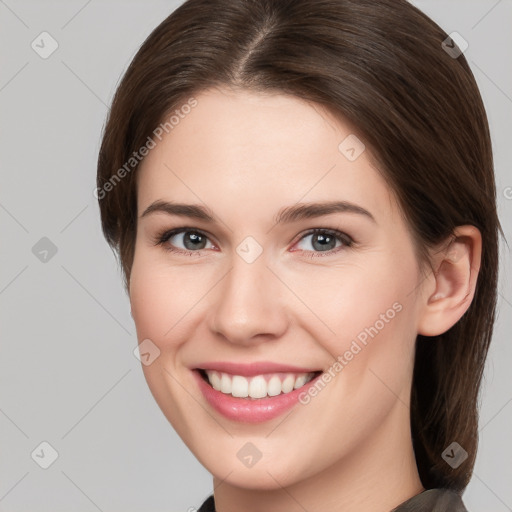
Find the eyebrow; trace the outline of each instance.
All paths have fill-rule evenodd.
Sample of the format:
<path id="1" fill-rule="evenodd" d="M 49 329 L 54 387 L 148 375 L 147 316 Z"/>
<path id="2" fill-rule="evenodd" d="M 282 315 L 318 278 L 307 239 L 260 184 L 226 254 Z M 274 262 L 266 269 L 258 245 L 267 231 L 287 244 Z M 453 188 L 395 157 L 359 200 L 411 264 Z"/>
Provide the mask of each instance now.
<path id="1" fill-rule="evenodd" d="M 335 213 L 352 213 L 364 216 L 376 223 L 374 216 L 367 210 L 360 206 L 347 201 L 328 201 L 330 202 L 310 203 L 301 203 L 281 209 L 274 220 L 275 224 L 288 223 L 304 219 L 312 218 Z M 216 222 L 213 212 L 206 207 L 198 204 L 187 204 L 158 200 L 147 207 L 139 218 L 145 217 L 154 212 L 162 212 L 171 215 L 193 218 L 212 223 Z"/>

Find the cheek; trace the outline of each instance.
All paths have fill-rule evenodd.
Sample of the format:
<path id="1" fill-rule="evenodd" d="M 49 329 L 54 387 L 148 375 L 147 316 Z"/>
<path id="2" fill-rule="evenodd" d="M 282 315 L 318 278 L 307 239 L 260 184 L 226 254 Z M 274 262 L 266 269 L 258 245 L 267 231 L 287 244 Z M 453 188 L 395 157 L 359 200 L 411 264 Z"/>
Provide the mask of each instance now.
<path id="1" fill-rule="evenodd" d="M 317 273 L 314 280 L 304 280 L 301 289 L 307 303 L 310 308 L 322 322 L 308 314 L 311 322 L 315 321 L 314 335 L 317 340 L 322 340 L 325 347 L 334 358 L 340 356 L 347 362 L 345 374 L 363 378 L 371 367 L 387 373 L 394 370 L 397 361 L 403 362 L 403 377 L 407 373 L 414 349 L 415 327 L 414 287 L 417 283 L 417 269 L 413 255 L 404 255 L 399 260 L 391 253 L 388 258 L 383 255 L 368 262 L 327 272 Z"/>
<path id="2" fill-rule="evenodd" d="M 212 277 L 207 275 L 207 271 L 199 270 L 193 265 L 171 266 L 165 262 L 165 258 L 157 257 L 149 252 L 140 251 L 134 259 L 130 282 L 130 302 L 139 340 L 150 338 L 162 350 L 171 349 L 175 340 L 186 338 L 183 331 L 192 318 L 191 314 L 207 291 Z"/>
<path id="3" fill-rule="evenodd" d="M 132 269 L 130 281 L 130 301 L 134 320 L 139 338 L 151 338 L 157 345 L 174 323 L 173 318 L 183 293 L 176 293 L 180 288 L 180 284 L 177 279 L 172 279 L 172 274 L 161 266 L 155 265 L 153 261 L 144 254 L 136 253 Z"/>

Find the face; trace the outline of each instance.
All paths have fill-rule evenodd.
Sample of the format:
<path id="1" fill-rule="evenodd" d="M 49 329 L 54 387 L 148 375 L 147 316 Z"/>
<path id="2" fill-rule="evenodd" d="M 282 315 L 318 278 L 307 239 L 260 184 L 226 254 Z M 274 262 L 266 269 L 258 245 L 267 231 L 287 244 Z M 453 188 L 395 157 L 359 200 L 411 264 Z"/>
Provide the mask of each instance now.
<path id="1" fill-rule="evenodd" d="M 376 452 L 408 439 L 409 402 L 420 297 L 420 272 L 411 237 L 392 193 L 358 140 L 352 127 L 318 106 L 292 96 L 223 89 L 207 90 L 195 96 L 197 103 L 149 153 L 138 170 L 138 219 L 136 244 L 130 284 L 130 300 L 139 342 L 146 340 L 154 361 L 142 367 L 149 387 L 161 410 L 195 456 L 214 475 L 240 487 L 259 489 L 290 485 L 334 467 L 351 467 L 354 453 L 375 461 Z M 199 208 L 177 208 L 177 204 L 193 205 Z"/>

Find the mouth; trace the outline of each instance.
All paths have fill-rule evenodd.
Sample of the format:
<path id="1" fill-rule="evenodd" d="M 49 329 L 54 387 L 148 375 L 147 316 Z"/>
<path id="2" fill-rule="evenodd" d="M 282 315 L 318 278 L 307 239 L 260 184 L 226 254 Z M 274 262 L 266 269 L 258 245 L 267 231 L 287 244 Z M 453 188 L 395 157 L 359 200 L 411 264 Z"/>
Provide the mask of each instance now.
<path id="1" fill-rule="evenodd" d="M 322 373 L 322 370 L 307 373 L 279 372 L 249 376 L 235 375 L 215 370 L 196 368 L 201 378 L 213 389 L 223 394 L 238 398 L 244 398 L 248 400 L 255 400 L 283 395 L 287 394 L 304 386 Z"/>

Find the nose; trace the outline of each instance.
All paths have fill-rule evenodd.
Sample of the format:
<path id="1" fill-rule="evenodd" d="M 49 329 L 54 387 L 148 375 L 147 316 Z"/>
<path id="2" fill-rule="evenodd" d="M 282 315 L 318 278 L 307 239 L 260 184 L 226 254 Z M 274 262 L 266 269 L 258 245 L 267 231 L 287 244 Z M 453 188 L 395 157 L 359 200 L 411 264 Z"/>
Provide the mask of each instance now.
<path id="1" fill-rule="evenodd" d="M 234 344 L 241 345 L 252 345 L 281 338 L 288 327 L 288 309 L 285 302 L 291 298 L 286 294 L 285 287 L 267 265 L 267 260 L 261 255 L 256 261 L 249 263 L 234 253 L 230 268 L 224 277 L 216 288 L 216 292 L 212 297 L 213 303 L 210 308 L 209 327 L 214 334 Z"/>

